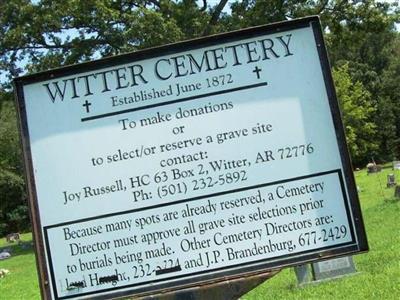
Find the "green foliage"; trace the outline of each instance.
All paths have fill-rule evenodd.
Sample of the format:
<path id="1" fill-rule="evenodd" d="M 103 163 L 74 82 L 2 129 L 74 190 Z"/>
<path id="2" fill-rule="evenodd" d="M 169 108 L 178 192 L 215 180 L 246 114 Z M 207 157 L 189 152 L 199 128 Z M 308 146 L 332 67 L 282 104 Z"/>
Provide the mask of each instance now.
<path id="1" fill-rule="evenodd" d="M 0 236 L 3 236 L 8 233 L 13 232 L 21 232 L 29 229 L 29 222 L 28 211 L 26 203 L 25 189 L 24 180 L 19 176 L 12 172 L 0 169 Z"/>
<path id="2" fill-rule="evenodd" d="M 386 97 L 381 97 L 378 105 L 378 109 L 377 114 L 376 123 L 379 129 L 379 133 L 380 137 L 379 142 L 379 148 L 381 153 L 380 158 L 387 161 L 396 160 L 400 152 L 400 130 L 399 132 L 400 125 L 399 112 L 400 114 L 399 104 L 396 105 L 390 98 Z"/>
<path id="3" fill-rule="evenodd" d="M 400 78 L 400 34 L 398 34 L 390 49 L 390 58 L 388 66 L 382 73 L 381 77 L 380 92 L 381 90 L 380 100 L 378 104 L 378 115 L 377 122 L 380 134 L 381 134 L 380 145 L 380 149 L 387 160 L 394 159 L 400 159 L 400 84 L 399 86 Z"/>
<path id="4" fill-rule="evenodd" d="M 29 229 L 29 222 L 25 191 L 25 185 L 22 176 L 22 166 L 20 148 L 20 144 L 17 132 L 17 121 L 15 109 L 13 104 L 8 98 L 11 94 L 0 94 L 0 236 L 10 232 L 17 232 Z"/>
<path id="5" fill-rule="evenodd" d="M 211 26 L 209 21 L 212 16 L 212 11 L 198 6 L 196 1 L 174 1 L 88 0 L 84 1 L 76 0 L 45 0 L 32 2 L 25 0 L 2 2 L 0 9 L 3 13 L 0 17 L 0 49 L 4 49 L 0 53 L 1 62 L 5 69 L 14 77 L 22 71 L 17 66 L 19 61 L 28 59 L 28 71 L 33 72 L 89 60 L 95 58 L 102 57 L 173 42 L 202 35 L 205 29 Z"/>
<path id="6" fill-rule="evenodd" d="M 350 76 L 349 71 L 348 64 L 344 64 L 343 66 L 333 69 L 333 76 L 336 88 L 337 95 L 342 114 L 342 119 L 345 127 L 346 137 L 350 152 L 354 163 L 359 164 L 363 162 L 367 158 L 378 148 L 375 141 L 376 127 L 372 120 L 373 114 L 375 113 L 376 109 L 370 98 L 370 94 L 359 81 L 354 82 Z"/>
<path id="7" fill-rule="evenodd" d="M 333 11 L 329 17 L 325 15 L 325 22 L 326 28 L 329 32 L 327 38 L 331 61 L 335 65 L 337 61 L 342 60 L 368 64 L 379 74 L 387 65 L 388 60 L 387 47 L 392 41 L 397 34 L 394 29 L 395 22 L 400 20 L 398 12 L 388 13 L 394 9 L 387 3 L 381 3 L 371 0 L 367 0 L 355 4 L 351 4 L 346 1 L 337 1 L 342 3 L 340 11 Z"/>
<path id="8" fill-rule="evenodd" d="M 20 144 L 19 138 L 17 130 L 17 118 L 14 103 L 9 99 L 12 94 L 8 93 L 0 93 L 0 169 L 4 169 L 10 171 L 15 172 L 18 174 L 22 174 L 22 166 Z"/>
<path id="9" fill-rule="evenodd" d="M 371 137 L 370 143 L 377 144 L 378 148 L 362 160 L 366 160 L 374 154 L 375 158 L 386 162 L 400 156 L 400 118 L 399 114 L 400 100 L 400 93 L 399 89 L 400 73 L 399 61 L 400 53 L 399 33 L 395 29 L 395 22 L 400 23 L 400 11 L 398 6 L 392 6 L 387 2 L 379 2 L 371 0 L 366 0 L 353 5 L 349 3 L 343 4 L 344 8 L 341 13 L 334 11 L 331 16 L 324 19 L 327 31 L 327 43 L 332 64 L 337 67 L 347 63 L 349 72 L 353 82 L 360 81 L 370 94 L 369 101 L 376 109 L 376 113 L 371 117 L 370 121 L 375 123 L 377 135 Z"/>
<path id="10" fill-rule="evenodd" d="M 248 1 L 237 1 L 232 6 L 232 23 L 237 24 L 237 28 L 241 28 L 291 19 L 312 15 L 316 15 L 331 6 L 330 1 L 313 1 L 303 0 L 297 1 L 293 0 L 285 1 L 278 0 L 264 1 L 246 0 Z"/>

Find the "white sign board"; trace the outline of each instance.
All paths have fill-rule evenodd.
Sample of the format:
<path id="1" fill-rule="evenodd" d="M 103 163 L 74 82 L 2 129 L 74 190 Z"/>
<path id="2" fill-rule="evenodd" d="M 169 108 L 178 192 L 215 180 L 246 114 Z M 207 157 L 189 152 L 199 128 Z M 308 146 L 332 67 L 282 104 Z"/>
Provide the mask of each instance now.
<path id="1" fill-rule="evenodd" d="M 144 51 L 22 78 L 16 80 L 24 138 L 32 208 L 38 240 L 43 243 L 42 256 L 44 266 L 40 276 L 49 278 L 44 293 L 55 299 L 75 299 L 146 293 L 173 287 L 180 287 L 219 278 L 314 260 L 321 256 L 364 251 L 367 246 L 342 130 L 320 30 L 318 18 L 300 20 L 246 30 Z"/>

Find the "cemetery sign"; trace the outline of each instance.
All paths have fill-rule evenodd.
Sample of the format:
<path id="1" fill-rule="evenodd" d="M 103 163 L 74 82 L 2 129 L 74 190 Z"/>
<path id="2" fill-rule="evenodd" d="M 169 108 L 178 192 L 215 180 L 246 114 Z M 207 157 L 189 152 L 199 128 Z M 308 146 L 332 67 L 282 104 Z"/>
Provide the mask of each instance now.
<path id="1" fill-rule="evenodd" d="M 368 247 L 344 135 L 319 21 L 316 16 L 258 27 L 150 49 L 18 78 L 15 80 L 36 248 L 43 297 L 47 299 L 103 298 L 131 295 L 144 295 L 170 289 L 184 288 L 256 273 L 266 269 L 277 268 L 366 251 Z"/>

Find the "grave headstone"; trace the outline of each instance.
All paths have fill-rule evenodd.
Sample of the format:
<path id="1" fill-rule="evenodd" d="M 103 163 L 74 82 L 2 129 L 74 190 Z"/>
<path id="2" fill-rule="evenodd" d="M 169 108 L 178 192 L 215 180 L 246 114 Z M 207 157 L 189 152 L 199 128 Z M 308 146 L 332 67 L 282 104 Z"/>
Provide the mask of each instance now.
<path id="1" fill-rule="evenodd" d="M 368 163 L 367 166 L 367 174 L 376 173 L 381 172 L 382 170 L 382 166 L 380 165 L 378 165 L 374 163 Z"/>
<path id="2" fill-rule="evenodd" d="M 393 170 L 400 170 L 400 161 L 393 161 L 393 168 L 392 166 Z"/>
<path id="3" fill-rule="evenodd" d="M 391 188 L 390 187 L 396 186 L 396 183 L 394 174 L 388 174 L 387 177 L 387 188 Z"/>
<path id="4" fill-rule="evenodd" d="M 397 185 L 395 189 L 395 194 L 393 195 L 397 198 L 400 198 L 400 185 Z"/>
<path id="5" fill-rule="evenodd" d="M 6 236 L 6 240 L 8 243 L 12 243 L 15 242 L 20 241 L 20 234 L 18 233 L 11 233 L 7 235 Z"/>
<path id="6" fill-rule="evenodd" d="M 1 260 L 11 257 L 11 254 L 9 252 L 3 251 L 5 252 L 1 252 L 0 255 L 0 260 Z"/>
<path id="7" fill-rule="evenodd" d="M 353 260 L 351 256 L 342 257 L 318 262 L 312 264 L 313 274 L 314 280 L 316 281 L 334 278 L 340 277 L 354 273 L 356 273 L 356 271 Z"/>
<path id="8" fill-rule="evenodd" d="M 11 272 L 8 271 L 10 270 L 5 269 L 0 269 L 0 278 L 2 278 Z"/>
<path id="9" fill-rule="evenodd" d="M 33 243 L 29 242 L 22 242 L 24 243 L 20 243 L 20 248 L 23 250 L 25 250 L 33 248 Z"/>

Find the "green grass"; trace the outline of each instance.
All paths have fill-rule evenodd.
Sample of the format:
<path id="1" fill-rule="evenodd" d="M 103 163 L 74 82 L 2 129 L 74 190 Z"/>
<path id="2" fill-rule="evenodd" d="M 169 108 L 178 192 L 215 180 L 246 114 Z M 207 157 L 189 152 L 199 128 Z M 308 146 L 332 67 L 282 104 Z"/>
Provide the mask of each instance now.
<path id="1" fill-rule="evenodd" d="M 380 173 L 368 175 L 365 170 L 355 172 L 356 182 L 360 190 L 359 195 L 370 249 L 368 253 L 353 256 L 358 273 L 352 276 L 342 277 L 342 278 L 297 288 L 297 281 L 292 267 L 284 270 L 274 277 L 242 297 L 243 300 L 269 299 L 283 299 L 287 300 L 294 299 L 353 299 L 398 299 L 400 292 L 400 201 L 394 199 L 394 188 L 386 189 L 386 175 L 394 172 L 397 181 L 400 181 L 400 171 L 386 168 Z"/>
<path id="2" fill-rule="evenodd" d="M 38 278 L 36 268 L 35 256 L 32 248 L 24 249 L 19 245 L 15 243 L 10 244 L 5 241 L 5 237 L 0 240 L 0 248 L 5 247 L 11 249 L 12 258 L 11 258 L 0 261 L 0 269 L 6 269 L 10 271 L 10 273 L 4 277 L 0 279 L 0 299 L 15 300 L 13 299 L 29 300 L 40 299 L 40 294 L 38 282 Z M 32 241 L 32 235 L 29 233 L 21 235 L 21 243 L 27 243 Z"/>
<path id="3" fill-rule="evenodd" d="M 361 190 L 359 194 L 370 248 L 369 253 L 353 256 L 359 274 L 299 288 L 292 268 L 285 269 L 274 277 L 242 297 L 243 300 L 274 299 L 353 299 L 398 299 L 400 292 L 400 201 L 394 199 L 394 188 L 386 189 L 386 174 L 394 173 L 398 182 L 400 179 L 400 171 L 394 171 L 388 168 L 377 174 L 367 175 L 365 170 L 355 172 L 357 184 Z M 16 299 L 20 300 L 40 299 L 35 260 L 32 249 L 24 250 L 18 245 L 7 244 L 4 239 L 0 239 L 0 248 L 5 246 L 13 249 L 13 257 L 5 260 L 0 261 L 0 268 L 8 269 L 10 273 L 0 280 L 0 299 L 12 300 Z M 31 241 L 31 234 L 23 234 L 22 241 Z"/>

